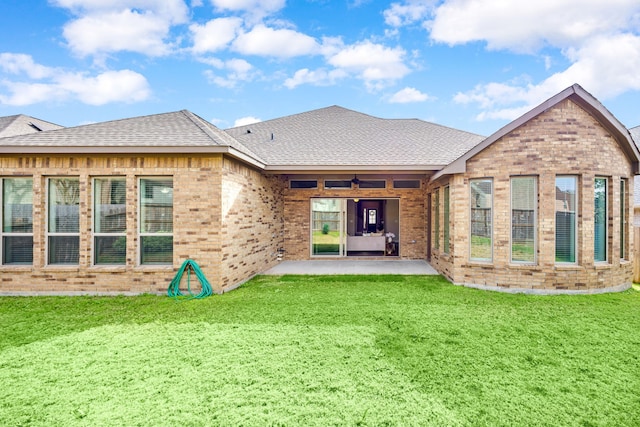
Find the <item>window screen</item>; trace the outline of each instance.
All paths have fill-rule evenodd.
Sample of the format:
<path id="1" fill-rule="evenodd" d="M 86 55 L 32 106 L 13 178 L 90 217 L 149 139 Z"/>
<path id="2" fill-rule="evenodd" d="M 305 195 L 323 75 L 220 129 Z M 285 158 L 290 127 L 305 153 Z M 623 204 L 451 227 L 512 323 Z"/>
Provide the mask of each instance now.
<path id="1" fill-rule="evenodd" d="M 0 232 L 2 244 L 2 264 L 32 264 L 33 260 L 33 178 L 5 178 L 0 180 L 2 187 L 1 199 L 2 203 L 2 228 Z"/>
<path id="2" fill-rule="evenodd" d="M 577 247 L 577 220 L 576 216 L 577 200 L 577 178 L 573 176 L 558 176 L 556 179 L 556 194 L 555 203 L 556 207 L 555 212 L 556 229 L 555 233 L 556 241 L 555 260 L 560 263 L 576 263 Z"/>
<path id="3" fill-rule="evenodd" d="M 48 184 L 48 264 L 78 264 L 79 260 L 79 178 L 50 178 Z"/>
<path id="4" fill-rule="evenodd" d="M 608 226 L 607 213 L 607 178 L 595 178 L 594 185 L 594 261 L 599 262 L 603 262 L 607 260 L 607 230 Z"/>
<path id="5" fill-rule="evenodd" d="M 478 261 L 492 261 L 492 235 L 492 209 L 493 191 L 492 180 L 488 179 L 470 180 L 471 196 L 470 202 L 471 206 L 470 213 L 471 220 L 470 247 L 470 259 Z"/>
<path id="6" fill-rule="evenodd" d="M 290 183 L 290 188 L 293 189 L 315 189 L 318 187 L 317 180 L 291 180 Z"/>
<path id="7" fill-rule="evenodd" d="M 450 200 L 450 186 L 444 187 L 443 200 L 444 207 L 443 226 L 443 251 L 448 254 L 450 250 L 449 233 L 450 231 L 449 226 L 450 204 L 449 206 Z"/>
<path id="8" fill-rule="evenodd" d="M 125 177 L 115 178 L 95 178 L 94 184 L 94 264 L 125 264 L 126 256 L 126 183 Z"/>
<path id="9" fill-rule="evenodd" d="M 537 249 L 536 244 L 537 228 L 536 228 L 538 200 L 537 178 L 532 176 L 519 177 L 511 178 L 511 262 L 535 263 Z"/>
<path id="10" fill-rule="evenodd" d="M 140 256 L 141 264 L 172 264 L 173 256 L 173 178 L 140 179 Z"/>

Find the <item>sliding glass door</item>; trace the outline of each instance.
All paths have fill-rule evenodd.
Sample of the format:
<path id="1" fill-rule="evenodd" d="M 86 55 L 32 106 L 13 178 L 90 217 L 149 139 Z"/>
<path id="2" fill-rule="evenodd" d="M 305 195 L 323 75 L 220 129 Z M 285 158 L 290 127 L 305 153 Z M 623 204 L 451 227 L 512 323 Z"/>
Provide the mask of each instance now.
<path id="1" fill-rule="evenodd" d="M 311 199 L 311 243 L 311 254 L 314 256 L 345 256 L 346 252 L 345 245 L 345 225 L 346 203 L 346 199 Z"/>

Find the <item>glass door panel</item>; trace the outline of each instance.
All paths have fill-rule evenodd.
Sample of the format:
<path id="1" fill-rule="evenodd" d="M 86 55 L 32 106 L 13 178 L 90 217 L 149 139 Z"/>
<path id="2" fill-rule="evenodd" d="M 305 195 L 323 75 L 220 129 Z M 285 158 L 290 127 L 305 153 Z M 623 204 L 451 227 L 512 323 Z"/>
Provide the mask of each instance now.
<path id="1" fill-rule="evenodd" d="M 345 252 L 344 244 L 345 238 L 344 228 L 345 224 L 344 220 L 345 212 L 345 200 L 341 199 L 311 199 L 311 254 L 314 256 L 344 256 Z"/>

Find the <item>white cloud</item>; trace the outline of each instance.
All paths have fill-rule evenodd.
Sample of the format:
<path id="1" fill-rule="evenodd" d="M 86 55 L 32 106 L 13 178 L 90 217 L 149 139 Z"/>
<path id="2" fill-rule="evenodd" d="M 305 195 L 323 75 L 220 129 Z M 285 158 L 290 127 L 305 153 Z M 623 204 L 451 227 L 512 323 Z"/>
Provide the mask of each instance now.
<path id="1" fill-rule="evenodd" d="M 309 84 L 317 86 L 329 86 L 335 84 L 337 80 L 345 78 L 348 74 L 344 70 L 338 69 L 328 70 L 324 69 L 310 70 L 307 68 L 297 70 L 294 76 L 285 80 L 284 86 L 290 89 L 292 89 L 303 84 Z"/>
<path id="2" fill-rule="evenodd" d="M 519 82 L 507 83 L 491 83 L 477 86 L 472 91 L 457 94 L 453 100 L 460 103 L 477 103 L 482 108 L 486 110 L 477 117 L 478 120 L 493 119 L 513 119 L 558 92 L 575 83 L 579 84 L 602 100 L 614 97 L 629 90 L 640 90 L 640 36 L 628 34 L 621 34 L 616 36 L 603 36 L 591 39 L 582 47 L 573 53 L 575 62 L 565 70 L 552 75 L 538 84 L 529 83 L 524 85 Z"/>
<path id="3" fill-rule="evenodd" d="M 383 15 L 385 19 L 385 23 L 393 27 L 399 27 L 418 22 L 426 18 L 432 6 L 433 2 L 432 0 L 419 0 L 415 1 L 410 1 L 406 3 L 392 3 L 389 9 L 384 10 Z"/>
<path id="4" fill-rule="evenodd" d="M 407 87 L 397 92 L 389 98 L 389 103 L 406 103 L 423 102 L 432 99 L 428 94 L 420 92 L 420 91 L 412 87 Z"/>
<path id="5" fill-rule="evenodd" d="M 85 73 L 74 73 L 37 64 L 28 55 L 0 54 L 0 69 L 7 71 L 12 75 L 20 76 L 24 74 L 30 79 L 41 80 L 45 81 L 17 81 L 6 78 L 0 82 L 0 86 L 6 90 L 0 92 L 0 104 L 21 106 L 50 101 L 78 100 L 88 105 L 102 105 L 113 102 L 137 102 L 147 99 L 151 92 L 147 81 L 145 77 L 131 70 L 107 71 L 91 77 Z"/>
<path id="6" fill-rule="evenodd" d="M 233 127 L 243 126 L 252 124 L 257 123 L 262 121 L 261 119 L 250 116 L 245 117 L 241 118 L 235 120 Z"/>
<path id="7" fill-rule="evenodd" d="M 565 57 L 571 64 L 564 70 L 551 75 L 537 83 L 528 78 L 505 82 L 491 82 L 475 86 L 473 90 L 459 93 L 453 98 L 457 103 L 475 103 L 484 110 L 477 116 L 477 120 L 496 119 L 511 120 L 558 92 L 575 83 L 580 84 L 600 99 L 611 98 L 630 90 L 640 90 L 640 37 L 638 23 L 640 19 L 640 3 L 636 0 L 618 0 L 607 2 L 599 0 L 541 0 L 534 2 L 507 2 L 491 0 L 445 0 L 434 10 L 433 19 L 426 24 L 432 40 L 453 45 L 479 41 L 486 42 L 488 49 L 499 49 L 538 55 L 541 48 L 546 48 L 540 56 L 546 71 L 551 70 L 552 58 L 548 53 L 553 50 Z"/>
<path id="8" fill-rule="evenodd" d="M 235 12 L 244 12 L 248 19 L 258 22 L 262 18 L 265 16 L 270 15 L 284 8 L 286 1 L 284 0 L 210 0 L 216 10 L 220 12 L 228 11 Z"/>
<path id="9" fill-rule="evenodd" d="M 250 31 L 245 33 L 241 33 L 232 45 L 233 50 L 246 55 L 271 56 L 281 58 L 288 58 L 297 56 L 315 54 L 319 52 L 320 47 L 314 38 L 290 29 L 274 29 L 261 24 L 256 26 Z"/>
<path id="10" fill-rule="evenodd" d="M 404 59 L 406 52 L 401 48 L 390 48 L 380 44 L 376 44 L 369 41 L 365 41 L 360 43 L 348 46 L 344 48 L 332 56 L 328 58 L 328 63 L 335 67 L 356 75 L 360 79 L 364 80 L 366 86 L 370 89 L 380 89 L 386 85 L 403 77 L 411 71 L 404 63 Z"/>
<path id="11" fill-rule="evenodd" d="M 54 4 L 72 11 L 78 17 L 64 25 L 63 34 L 71 50 L 81 56 L 100 54 L 122 51 L 130 51 L 152 56 L 167 55 L 173 47 L 168 40 L 172 25 L 182 24 L 188 21 L 188 9 L 183 0 L 169 0 L 160 2 L 151 0 L 55 0 Z"/>
<path id="12" fill-rule="evenodd" d="M 235 17 L 226 17 L 211 20 L 204 25 L 193 24 L 189 27 L 192 33 L 194 41 L 193 50 L 195 53 L 214 52 L 224 49 L 236 38 L 242 26 L 242 19 Z"/>
<path id="13" fill-rule="evenodd" d="M 202 61 L 218 69 L 228 71 L 225 77 L 218 75 L 211 70 L 206 70 L 204 73 L 209 82 L 218 86 L 228 88 L 233 88 L 237 86 L 239 82 L 245 82 L 252 81 L 258 73 L 254 69 L 250 63 L 243 59 L 236 58 L 227 61 L 223 61 L 215 58 L 212 58 Z"/>
<path id="14" fill-rule="evenodd" d="M 600 0 L 540 0 L 528 2 L 516 2 L 489 0 L 446 0 L 435 10 L 433 20 L 427 23 L 432 40 L 453 45 L 485 40 L 489 49 L 507 49 L 517 52 L 534 52 L 542 46 L 549 45 L 562 48 L 581 44 L 586 39 L 595 35 L 619 31 L 630 26 L 639 8 L 637 0 L 618 0 L 607 2 Z"/>
<path id="15" fill-rule="evenodd" d="M 55 73 L 55 69 L 35 63 L 30 55 L 25 54 L 1 53 L 0 56 L 0 69 L 1 69 L 8 73 L 18 75 L 24 73 L 30 78 L 35 79 L 39 79 L 46 78 Z"/>

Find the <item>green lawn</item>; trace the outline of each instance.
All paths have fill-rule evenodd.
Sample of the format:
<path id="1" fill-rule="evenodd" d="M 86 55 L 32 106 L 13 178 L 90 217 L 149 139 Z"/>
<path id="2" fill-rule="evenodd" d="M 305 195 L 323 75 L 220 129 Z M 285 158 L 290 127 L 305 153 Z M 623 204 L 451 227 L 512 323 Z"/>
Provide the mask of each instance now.
<path id="1" fill-rule="evenodd" d="M 440 426 L 636 426 L 640 425 L 640 292 L 632 290 L 617 294 L 585 296 L 533 296 L 504 294 L 457 287 L 438 277 L 386 276 L 285 276 L 281 278 L 262 276 L 227 294 L 183 303 L 161 296 L 0 298 L 0 425 L 77 426 L 240 426 L 295 425 Z"/>

